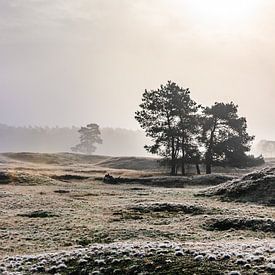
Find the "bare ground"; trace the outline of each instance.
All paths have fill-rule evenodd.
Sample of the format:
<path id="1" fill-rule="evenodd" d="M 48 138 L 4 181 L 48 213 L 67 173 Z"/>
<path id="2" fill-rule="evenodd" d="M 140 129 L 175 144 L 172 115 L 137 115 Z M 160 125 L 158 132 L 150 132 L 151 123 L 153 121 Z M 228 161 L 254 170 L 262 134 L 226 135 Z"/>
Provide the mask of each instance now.
<path id="1" fill-rule="evenodd" d="M 14 179 L 22 179 L 0 184 L 0 273 L 36 274 L 56 273 L 69 274 L 226 274 L 237 271 L 241 274 L 271 274 L 275 272 L 275 233 L 274 228 L 275 214 L 274 207 L 270 207 L 251 203 L 224 202 L 214 197 L 194 197 L 202 187 L 196 181 L 181 188 L 172 188 L 136 183 L 111 185 L 95 179 L 109 172 L 129 178 L 155 176 L 155 172 L 108 168 L 76 160 L 63 164 L 60 160 L 53 164 L 19 160 L 11 159 L 6 156 L 1 156 L 0 163 L 1 171 L 12 174 Z M 48 158 L 55 159 L 49 155 Z"/>

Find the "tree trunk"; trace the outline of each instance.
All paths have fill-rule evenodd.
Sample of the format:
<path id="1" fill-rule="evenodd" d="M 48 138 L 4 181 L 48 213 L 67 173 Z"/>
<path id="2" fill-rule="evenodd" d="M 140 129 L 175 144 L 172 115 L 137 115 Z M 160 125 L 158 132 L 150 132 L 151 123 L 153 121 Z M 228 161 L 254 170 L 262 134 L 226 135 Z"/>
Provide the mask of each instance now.
<path id="1" fill-rule="evenodd" d="M 211 150 L 211 148 L 209 148 L 206 154 L 206 174 L 211 174 L 212 172 L 212 153 L 210 152 Z"/>
<path id="2" fill-rule="evenodd" d="M 185 162 L 183 158 L 182 159 L 182 166 L 181 164 L 182 172 L 182 176 L 185 176 L 186 175 L 185 166 Z"/>
<path id="3" fill-rule="evenodd" d="M 206 174 L 211 174 L 212 172 L 213 153 L 214 136 L 215 134 L 216 127 L 217 121 L 215 121 L 214 126 L 211 132 L 210 138 L 209 147 L 206 154 Z"/>
<path id="4" fill-rule="evenodd" d="M 175 165 L 172 164 L 171 169 L 170 175 L 173 176 L 177 175 L 176 174 L 176 169 Z"/>
<path id="5" fill-rule="evenodd" d="M 172 137 L 171 147 L 172 147 L 171 165 L 171 175 L 174 176 L 176 175 L 176 166 L 175 151 L 175 139 L 176 138 Z"/>
<path id="6" fill-rule="evenodd" d="M 199 164 L 197 162 L 196 166 L 197 174 L 200 175 L 201 173 Z"/>
<path id="7" fill-rule="evenodd" d="M 171 162 L 171 170 L 170 175 L 172 176 L 176 176 L 177 174 L 176 164 L 175 159 L 172 159 Z"/>
<path id="8" fill-rule="evenodd" d="M 206 174 L 211 174 L 212 172 L 212 167 L 210 162 L 206 162 Z"/>
<path id="9" fill-rule="evenodd" d="M 184 141 L 184 136 L 182 136 L 181 146 L 182 154 L 181 164 L 182 172 L 182 176 L 185 176 L 186 175 L 185 164 L 185 148 L 184 144 L 185 140 Z"/>

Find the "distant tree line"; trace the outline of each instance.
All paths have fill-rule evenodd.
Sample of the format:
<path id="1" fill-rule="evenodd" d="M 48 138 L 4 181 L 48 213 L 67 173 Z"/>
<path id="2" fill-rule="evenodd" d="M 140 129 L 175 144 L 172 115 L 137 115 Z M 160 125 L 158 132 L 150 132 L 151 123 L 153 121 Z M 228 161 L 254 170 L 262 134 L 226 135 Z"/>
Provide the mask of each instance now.
<path id="1" fill-rule="evenodd" d="M 171 175 L 176 175 L 180 167 L 182 176 L 186 174 L 186 164 L 195 164 L 197 168 L 197 172 L 200 173 L 199 164 L 204 163 L 206 167 L 206 174 L 212 173 L 212 165 L 216 165 L 242 167 L 257 165 L 265 161 L 261 158 L 255 158 L 246 154 L 250 149 L 254 136 L 250 136 L 247 132 L 247 123 L 245 118 L 238 115 L 238 106 L 232 102 L 228 103 L 216 103 L 209 107 L 204 107 L 196 103 L 191 97 L 189 89 L 182 88 L 173 82 L 169 81 L 166 85 L 161 85 L 159 89 L 155 90 L 145 90 L 142 97 L 142 102 L 139 109 L 135 114 L 136 119 L 145 131 L 147 136 L 151 138 L 153 144 L 144 146 L 148 152 L 162 156 L 164 162 L 168 164 L 171 168 Z"/>
<path id="2" fill-rule="evenodd" d="M 48 153 L 63 152 L 71 152 L 71 147 L 79 143 L 80 135 L 79 131 L 81 127 L 51 127 L 31 126 L 21 127 L 9 126 L 4 124 L 0 124 L 0 152 L 20 152 L 24 151 L 33 152 L 44 152 Z M 142 130 L 133 130 L 118 128 L 105 128 L 100 128 L 101 136 L 104 144 L 98 144 L 95 154 L 118 156 L 149 156 L 143 146 L 148 140 Z"/>

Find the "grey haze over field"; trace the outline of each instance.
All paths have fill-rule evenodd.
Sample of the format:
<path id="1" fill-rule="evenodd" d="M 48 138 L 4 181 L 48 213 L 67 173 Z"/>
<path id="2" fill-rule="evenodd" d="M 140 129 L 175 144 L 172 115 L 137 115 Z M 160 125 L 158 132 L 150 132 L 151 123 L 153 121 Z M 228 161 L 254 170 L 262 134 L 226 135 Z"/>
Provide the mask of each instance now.
<path id="1" fill-rule="evenodd" d="M 275 129 L 273 125 L 275 117 L 275 36 L 275 1 L 270 0 L 34 0 L 0 0 L 0 98 L 1 102 L 0 115 L 0 122 L 11 125 L 22 125 L 77 126 L 95 122 L 102 126 L 120 127 L 137 129 L 138 125 L 134 119 L 134 112 L 138 107 L 144 89 L 156 89 L 161 83 L 171 80 L 182 86 L 190 88 L 194 99 L 204 105 L 209 105 L 217 101 L 233 101 L 240 106 L 240 113 L 248 118 L 249 132 L 256 135 L 258 139 L 275 139 Z"/>

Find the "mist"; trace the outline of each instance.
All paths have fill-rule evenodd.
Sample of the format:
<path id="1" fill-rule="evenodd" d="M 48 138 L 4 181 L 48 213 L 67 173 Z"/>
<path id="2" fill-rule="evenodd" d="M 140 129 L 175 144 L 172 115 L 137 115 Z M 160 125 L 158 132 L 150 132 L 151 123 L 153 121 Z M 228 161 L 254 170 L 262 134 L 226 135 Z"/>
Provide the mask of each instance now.
<path id="1" fill-rule="evenodd" d="M 275 0 L 0 0 L 0 232 L 0 274 L 275 274 L 275 107 Z"/>
<path id="2" fill-rule="evenodd" d="M 50 153 L 71 152 L 71 147 L 75 146 L 79 141 L 78 127 L 52 127 L 54 128 L 46 127 L 13 127 L 0 124 L 0 152 L 31 152 Z M 130 130 L 118 128 L 102 128 L 100 130 L 103 143 L 96 146 L 95 154 L 110 156 L 133 156 L 146 157 L 150 156 L 144 148 L 144 144 L 150 143 L 150 141 L 141 130 Z"/>
<path id="3" fill-rule="evenodd" d="M 155 89 L 168 80 L 176 81 L 181 86 L 190 88 L 192 97 L 200 104 L 210 105 L 217 101 L 233 101 L 239 105 L 241 115 L 247 117 L 250 134 L 256 135 L 256 140 L 264 139 L 275 140 L 275 128 L 271 126 L 275 117 L 274 78 L 275 65 L 274 60 L 275 3 L 271 0 L 261 1 L 239 1 L 238 7 L 246 11 L 240 19 L 234 9 L 227 9 L 232 18 L 232 22 L 224 19 L 212 10 L 212 21 L 207 20 L 203 8 L 195 9 L 192 0 L 150 0 L 129 1 L 123 0 L 108 1 L 104 0 L 57 0 L 53 1 L 31 0 L 2 0 L 0 4 L 0 102 L 0 122 L 14 126 L 42 126 L 59 127 L 81 126 L 95 120 L 101 127 L 126 128 L 134 130 L 140 129 L 134 118 L 134 113 L 137 109 L 144 89 Z"/>

